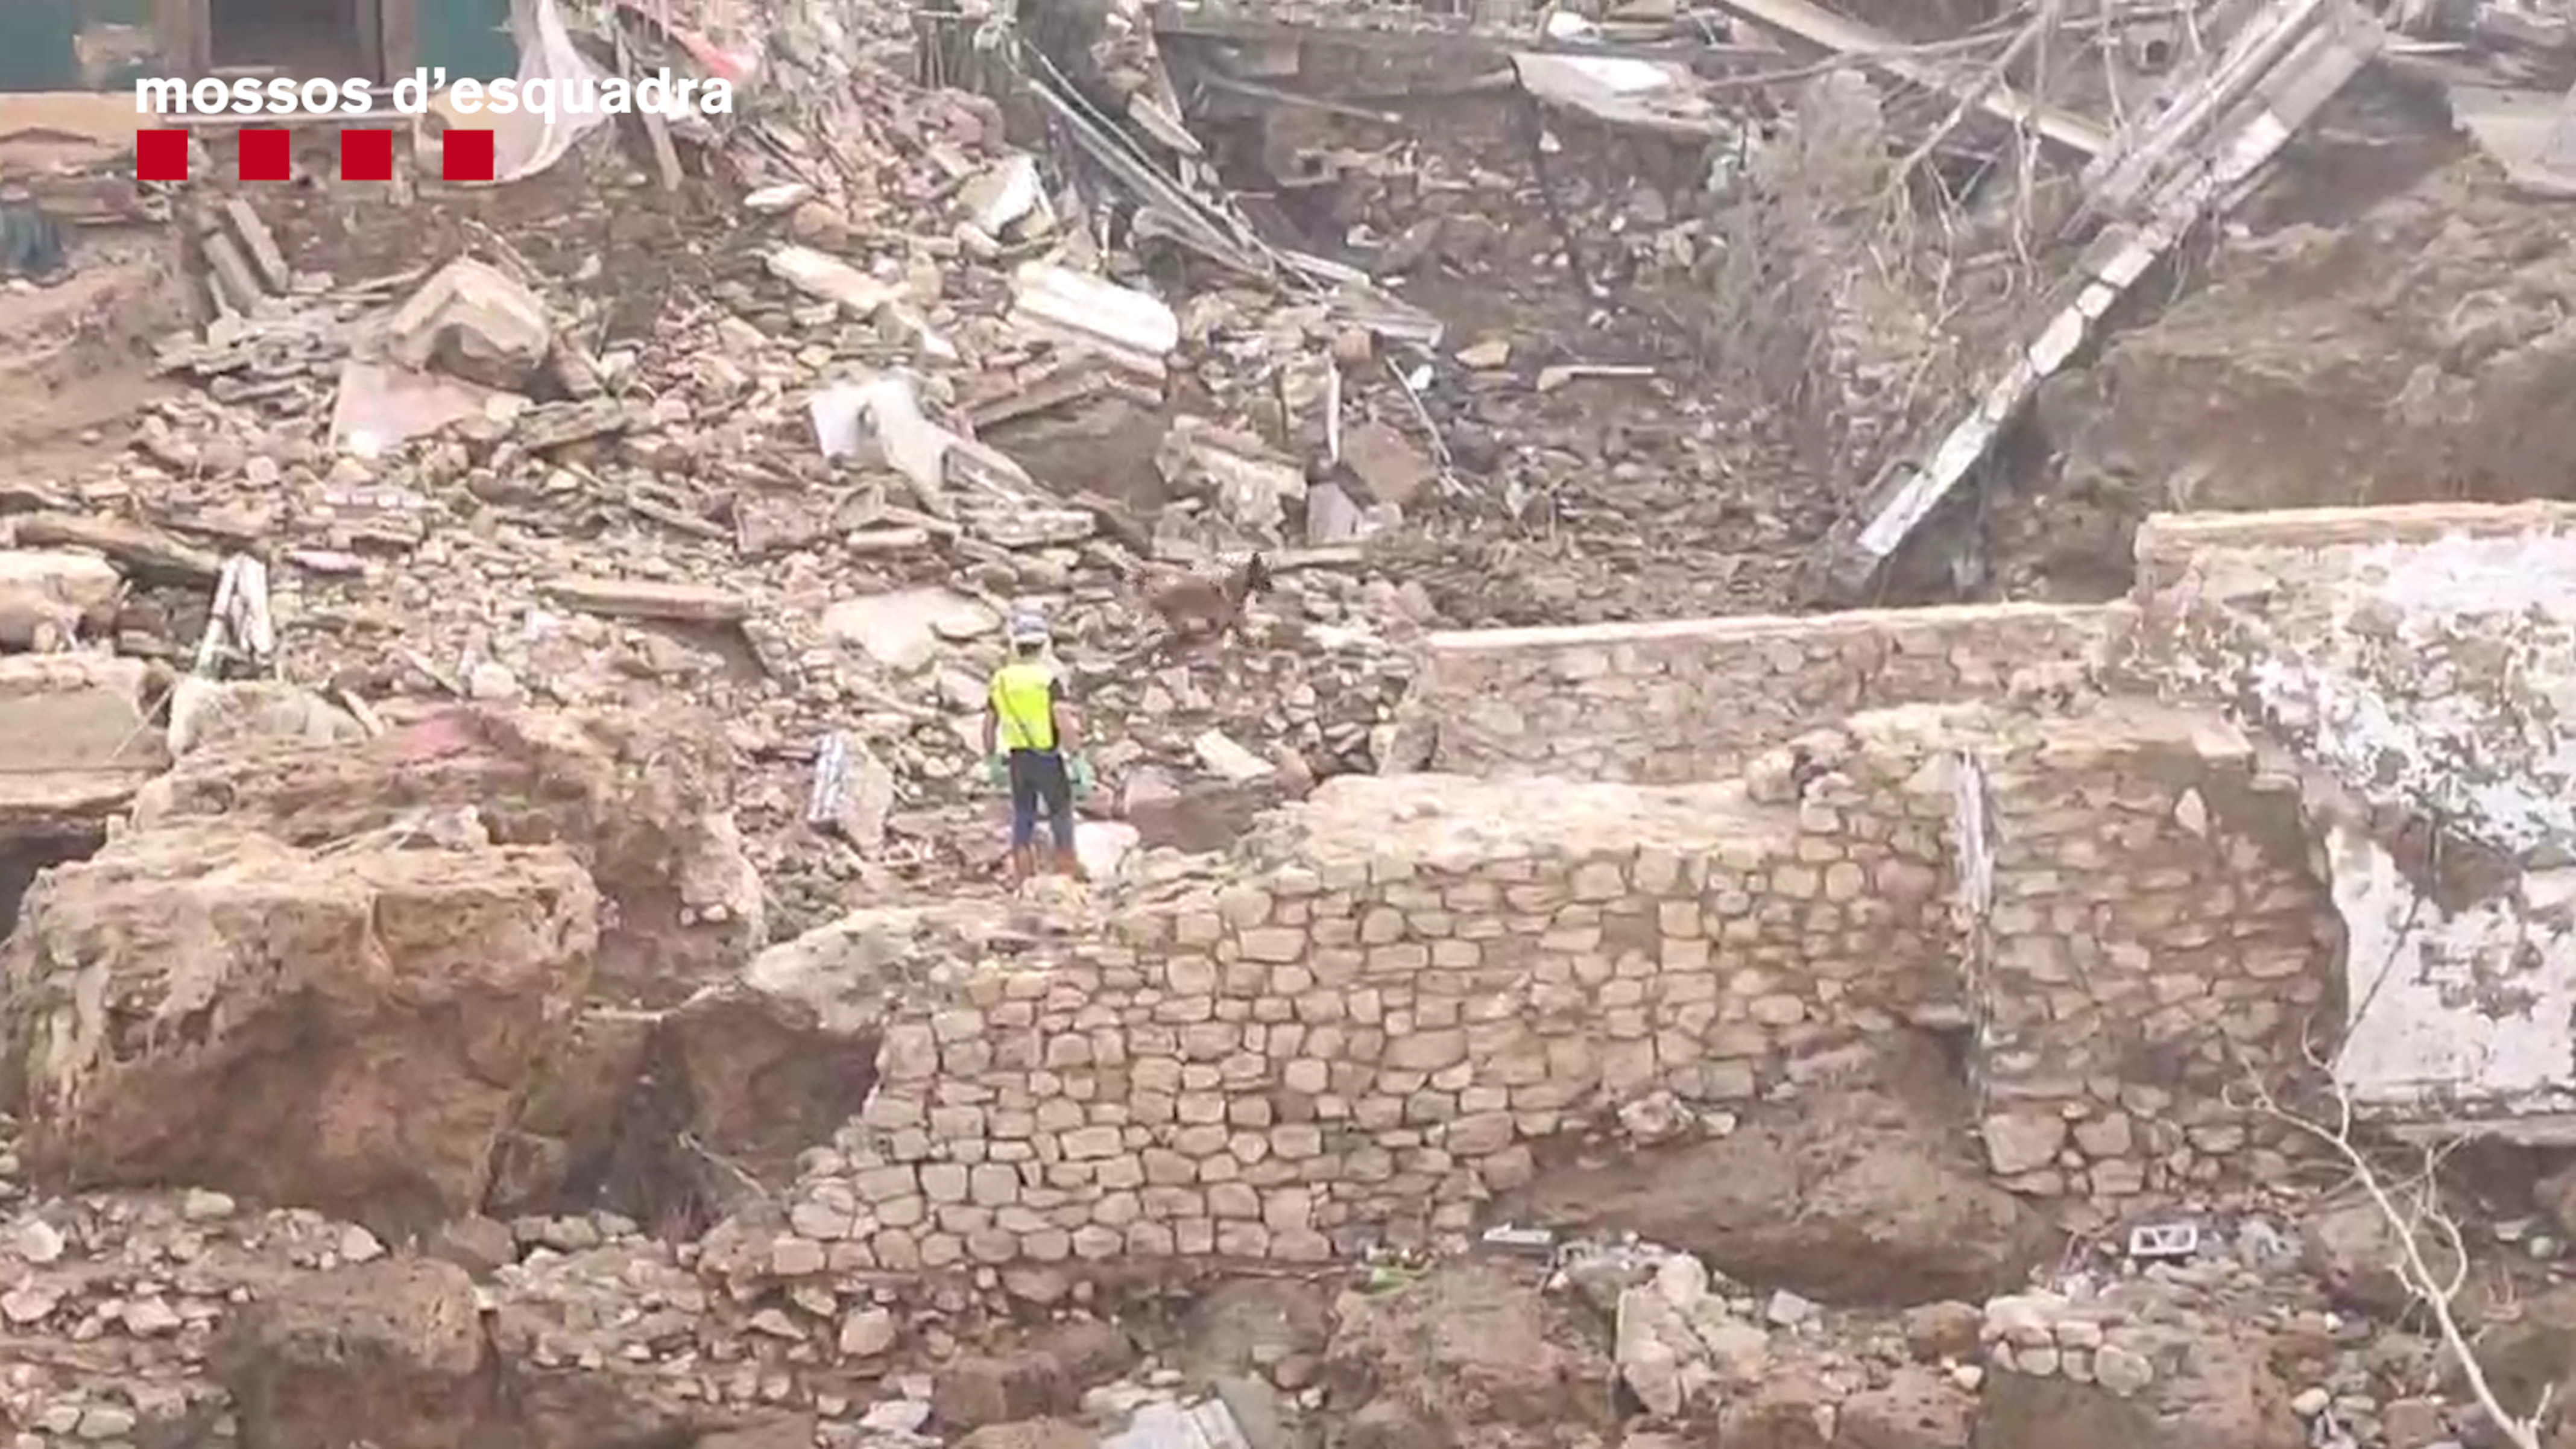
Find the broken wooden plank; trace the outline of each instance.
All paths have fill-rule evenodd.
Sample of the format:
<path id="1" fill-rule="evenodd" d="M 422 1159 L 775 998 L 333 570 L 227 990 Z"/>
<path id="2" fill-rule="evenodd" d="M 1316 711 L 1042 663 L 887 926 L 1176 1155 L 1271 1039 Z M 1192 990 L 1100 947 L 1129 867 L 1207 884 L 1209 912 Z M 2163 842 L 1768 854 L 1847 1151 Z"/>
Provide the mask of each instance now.
<path id="1" fill-rule="evenodd" d="M 1986 85 L 1963 74 L 1952 74 L 1915 56 L 1913 46 L 1888 33 L 1803 0 L 1715 0 L 1721 9 L 1880 69 L 1919 86 L 1973 102 L 1988 114 L 2013 125 L 2026 127 L 2047 140 L 2093 158 L 2110 149 L 2113 138 L 2108 130 L 2086 117 L 2030 97 L 2002 84 Z"/>
<path id="2" fill-rule="evenodd" d="M 667 123 L 660 113 L 650 109 L 639 110 L 657 164 L 660 186 L 663 191 L 678 191 L 685 180 L 685 174 Z"/>
<path id="3" fill-rule="evenodd" d="M 1839 531 L 1826 543 L 1826 573 L 1833 591 L 1850 603 L 1869 597 L 1895 555 L 1988 454 L 2001 434 L 2044 382 L 2083 346 L 2106 314 L 2139 277 L 2207 216 L 2228 206 L 2289 139 L 2375 54 L 2384 32 L 2349 0 L 2276 0 L 2274 10 L 2308 17 L 2306 39 L 2272 52 L 2280 61 L 2250 83 L 2242 80 L 2241 57 L 2249 48 L 2269 45 L 2269 32 L 2249 29 L 2218 63 L 2202 72 L 2201 88 L 2231 88 L 2246 101 L 2229 109 L 2230 125 L 2183 150 L 2161 153 L 2141 222 L 2110 226 L 2086 248 L 2069 277 L 2053 290 L 2039 325 L 1991 373 L 1962 417 L 1928 443 L 1901 451 L 1878 476 L 1866 517 L 1856 529 Z M 2188 93 L 2174 109 L 2194 104 Z"/>
<path id="4" fill-rule="evenodd" d="M 700 623 L 736 623 L 750 616 L 750 602 L 732 591 L 705 585 L 610 579 L 590 576 L 563 576 L 540 585 L 544 594 L 567 606 L 608 617 L 643 618 Z"/>
<path id="5" fill-rule="evenodd" d="M 266 294 L 250 264 L 231 237 L 221 232 L 211 232 L 202 237 L 202 248 L 210 268 L 212 285 L 234 311 L 244 315 L 252 314 Z"/>
<path id="6" fill-rule="evenodd" d="M 271 231 L 246 200 L 235 196 L 224 203 L 224 215 L 268 290 L 281 295 L 289 292 L 292 282 L 292 273 Z"/>
<path id="7" fill-rule="evenodd" d="M 21 546 L 84 548 L 103 554 L 130 573 L 153 581 L 200 585 L 214 583 L 222 573 L 222 560 L 217 554 L 185 543 L 150 525 L 118 519 L 50 512 L 20 514 L 14 522 Z"/>

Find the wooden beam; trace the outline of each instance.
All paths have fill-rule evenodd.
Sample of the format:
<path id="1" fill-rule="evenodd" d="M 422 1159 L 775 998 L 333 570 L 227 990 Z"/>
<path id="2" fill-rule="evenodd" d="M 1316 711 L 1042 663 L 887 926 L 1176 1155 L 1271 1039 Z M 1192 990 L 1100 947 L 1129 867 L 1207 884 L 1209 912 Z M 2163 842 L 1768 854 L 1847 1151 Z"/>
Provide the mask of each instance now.
<path id="1" fill-rule="evenodd" d="M 420 46 L 418 0 L 378 0 L 380 33 L 379 48 L 386 81 L 390 84 L 410 75 L 419 64 Z"/>

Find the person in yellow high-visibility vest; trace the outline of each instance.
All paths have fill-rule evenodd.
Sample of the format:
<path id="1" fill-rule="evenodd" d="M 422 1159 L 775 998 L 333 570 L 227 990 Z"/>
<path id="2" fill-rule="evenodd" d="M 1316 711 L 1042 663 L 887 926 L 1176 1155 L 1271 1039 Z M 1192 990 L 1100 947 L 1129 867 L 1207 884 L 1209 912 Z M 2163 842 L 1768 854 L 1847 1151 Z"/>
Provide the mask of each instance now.
<path id="1" fill-rule="evenodd" d="M 1067 697 L 1059 670 L 1049 655 L 1050 633 L 1042 616 L 1022 611 L 1009 622 L 1010 658 L 991 677 L 981 738 L 994 783 L 1008 785 L 1012 804 L 1010 871 L 1013 882 L 1026 879 L 1034 872 L 1036 824 L 1041 812 L 1048 818 L 1054 872 L 1077 877 L 1082 873 L 1076 853 L 1073 805 L 1081 763 L 1076 753 L 1079 720 Z"/>

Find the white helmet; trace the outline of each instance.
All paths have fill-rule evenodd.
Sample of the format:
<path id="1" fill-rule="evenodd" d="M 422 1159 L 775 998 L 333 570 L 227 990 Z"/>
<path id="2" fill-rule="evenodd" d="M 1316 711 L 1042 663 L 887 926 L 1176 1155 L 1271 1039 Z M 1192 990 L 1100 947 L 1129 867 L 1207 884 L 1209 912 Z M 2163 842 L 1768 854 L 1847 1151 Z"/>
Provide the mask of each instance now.
<path id="1" fill-rule="evenodd" d="M 1044 645 L 1050 641 L 1051 635 L 1047 622 L 1042 614 L 1033 609 L 1023 609 L 1012 612 L 1007 624 L 1007 637 L 1012 644 L 1020 646 Z"/>

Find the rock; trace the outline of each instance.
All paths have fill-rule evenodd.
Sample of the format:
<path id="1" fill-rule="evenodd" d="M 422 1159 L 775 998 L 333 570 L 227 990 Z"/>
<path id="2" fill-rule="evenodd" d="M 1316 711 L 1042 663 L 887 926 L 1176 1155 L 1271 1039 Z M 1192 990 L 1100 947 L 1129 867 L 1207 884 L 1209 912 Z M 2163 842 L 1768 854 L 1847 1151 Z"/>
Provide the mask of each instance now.
<path id="1" fill-rule="evenodd" d="M 1043 1418 L 982 1427 L 956 1441 L 955 1449 L 1091 1449 L 1099 1441 L 1091 1430 L 1063 1419 Z"/>
<path id="2" fill-rule="evenodd" d="M 475 1211 L 487 1188 L 494 1148 L 538 1059 L 558 1044 L 591 977 L 598 899 L 579 863 L 557 846 L 413 851 L 377 845 L 324 855 L 210 827 L 131 831 L 89 862 L 52 871 L 28 895 L 21 927 L 0 957 L 0 1027 L 11 1047 L 7 1098 L 23 1108 L 27 1168 L 38 1181 L 68 1186 L 200 1184 L 270 1202 L 323 1208 L 398 1233 Z"/>
<path id="3" fill-rule="evenodd" d="M 1269 779 L 1275 772 L 1274 765 L 1236 742 L 1217 729 L 1203 733 L 1193 741 L 1193 749 L 1202 765 L 1212 773 L 1230 784 L 1241 785 Z"/>
<path id="4" fill-rule="evenodd" d="M 1991 1170 L 1998 1176 L 2012 1176 L 2042 1169 L 2052 1164 L 2066 1143 L 2068 1124 L 2053 1109 L 1989 1116 L 1980 1127 Z"/>
<path id="5" fill-rule="evenodd" d="M 926 667 L 939 658 L 942 637 L 968 627 L 984 628 L 996 623 L 989 609 L 964 595 L 942 588 L 916 588 L 861 596 L 830 605 L 820 619 L 821 630 L 835 641 L 861 650 L 870 658 L 896 673 L 910 673 Z"/>
<path id="6" fill-rule="evenodd" d="M 887 919 L 908 920 L 907 913 L 870 911 L 762 951 L 736 981 L 706 988 L 666 1016 L 652 1038 L 653 1075 L 666 1091 L 659 1110 L 683 1124 L 692 1137 L 776 1189 L 794 1180 L 796 1155 L 857 1115 L 876 1079 L 876 1055 L 888 990 L 910 937 Z"/>
<path id="7" fill-rule="evenodd" d="M 481 706 L 449 708 L 376 738 L 323 748 L 252 742 L 194 753 L 143 792 L 134 809 L 138 828 L 211 819 L 301 845 L 318 845 L 374 833 L 416 831 L 431 814 L 471 809 L 480 828 L 497 844 L 556 844 L 574 853 L 614 909 L 600 936 L 599 985 L 630 1005 L 673 1006 L 707 983 L 730 977 L 765 939 L 765 900 L 732 816 L 733 762 L 720 725 L 698 715 L 577 714 Z"/>
<path id="8" fill-rule="evenodd" d="M 1952 1300 L 1918 1305 L 1906 1310 L 1901 1321 L 1908 1346 L 1917 1359 L 1927 1362 L 1971 1357 L 1977 1350 L 1984 1318 L 1982 1311 L 1973 1305 Z"/>
<path id="9" fill-rule="evenodd" d="M 1437 475 L 1437 467 L 1427 453 L 1406 435 L 1383 423 L 1367 422 L 1348 430 L 1343 440 L 1343 461 L 1365 486 L 1374 501 L 1411 509 Z"/>
<path id="10" fill-rule="evenodd" d="M 2122 1345 L 2106 1344 L 2095 1352 L 2093 1369 L 2096 1382 L 2109 1392 L 2125 1397 L 2143 1392 L 2153 1381 L 2153 1366 L 2147 1359 Z"/>
<path id="11" fill-rule="evenodd" d="M 10 774 L 0 781 L 0 832 L 26 827 L 50 832 L 67 819 L 98 819 L 121 809 L 168 762 L 162 735 L 148 719 L 147 697 L 155 692 L 143 661 L 79 654 L 0 657 L 0 738 L 8 739 Z"/>
<path id="12" fill-rule="evenodd" d="M 1331 1337 L 1332 1319 L 1329 1300 L 1317 1286 L 1295 1279 L 1252 1278 L 1221 1282 L 1194 1301 L 1184 1321 L 1176 1363 L 1187 1378 L 1202 1385 L 1230 1375 L 1270 1374 L 1289 1360 L 1322 1353 Z"/>
<path id="13" fill-rule="evenodd" d="M 478 1279 L 487 1277 L 519 1258 L 517 1242 L 507 1226 L 490 1218 L 476 1215 L 459 1218 L 440 1225 L 423 1247 L 427 1255 L 459 1266 Z"/>
<path id="14" fill-rule="evenodd" d="M 899 1340 L 899 1332 L 892 1313 L 885 1308 L 870 1306 L 855 1310 L 843 1319 L 836 1338 L 837 1350 L 846 1358 L 874 1358 L 890 1352 Z"/>
<path id="15" fill-rule="evenodd" d="M 2227 1325 L 2205 1321 L 2167 1329 L 2176 1360 L 2188 1368 L 2182 1375 L 2158 1378 L 2149 1390 L 2124 1398 L 2101 1385 L 2000 1370 L 1986 1375 L 1973 1444 L 1976 1449 L 2047 1449 L 2076 1444 L 2120 1445 L 2124 1449 L 2305 1449 L 2309 1433 L 2290 1408 L 2291 1393 L 2272 1370 L 2272 1356 L 2262 1338 Z"/>
<path id="16" fill-rule="evenodd" d="M 1746 1393 L 1729 1396 L 1719 1415 L 1718 1442 L 1730 1449 L 1834 1449 L 1836 1438 L 1835 1395 L 1815 1377 L 1814 1370 L 1803 1363 L 1765 1376 Z"/>
<path id="17" fill-rule="evenodd" d="M 935 1378 L 932 1401 L 938 1419 L 954 1431 L 1073 1412 L 1080 1406 L 1083 1390 L 1118 1376 L 1134 1362 L 1134 1348 L 1117 1328 L 1092 1319 L 1056 1325 L 1007 1356 L 965 1355 L 945 1365 Z"/>
<path id="18" fill-rule="evenodd" d="M 231 1320 L 217 1356 L 218 1374 L 233 1401 L 244 1441 L 287 1449 L 331 1449 L 362 1441 L 391 1449 L 458 1449 L 469 1441 L 483 1398 L 471 1389 L 485 1365 L 486 1340 L 472 1282 L 457 1266 L 421 1259 L 399 1259 L 291 1280 L 281 1291 L 247 1307 Z"/>
<path id="19" fill-rule="evenodd" d="M 1975 1396 L 1954 1384 L 1946 1375 L 1926 1367 L 1907 1366 L 1897 1369 L 1885 1385 L 1847 1397 L 1841 1404 L 1834 1449 L 1970 1449 L 1977 1405 Z"/>
<path id="20" fill-rule="evenodd" d="M 387 326 L 388 355 L 406 366 L 421 370 L 436 368 L 472 382 L 509 390 L 521 389 L 547 356 L 554 340 L 543 300 L 507 275 L 473 258 L 459 257 L 431 277 L 397 309 Z"/>
<path id="21" fill-rule="evenodd" d="M 2366 1194 L 2356 1192 L 2328 1200 L 2311 1209 L 2300 1224 L 2301 1251 L 2307 1267 L 2339 1301 L 2383 1317 L 2393 1317 L 2409 1309 L 2416 1299 L 2393 1266 L 2404 1249 L 2398 1232 Z M 2447 1277 L 2454 1263 L 2438 1240 L 2427 1234 L 2417 1244 L 2436 1273 Z"/>
<path id="22" fill-rule="evenodd" d="M 1765 1308 L 1764 1319 L 1775 1327 L 1793 1328 L 1814 1318 L 1817 1313 L 1817 1305 L 1787 1290 L 1779 1290 L 1772 1295 Z"/>
<path id="23" fill-rule="evenodd" d="M 96 555 L 79 551 L 0 548 L 0 591 L 27 590 L 54 601 L 74 607 L 88 633 L 105 633 L 113 626 L 119 602 L 125 590 L 125 580 L 114 565 Z"/>
<path id="24" fill-rule="evenodd" d="M 1325 1385 L 1333 1403 L 1367 1406 L 1345 1433 L 1345 1442 L 1402 1445 L 1492 1442 L 1479 1425 L 1544 1424 L 1605 1429 L 1614 1419 L 1608 1390 L 1610 1366 L 1570 1324 L 1561 1338 L 1551 1331 L 1550 1305 L 1533 1289 L 1490 1265 L 1447 1262 L 1394 1292 L 1343 1294 L 1336 1307 L 1338 1323 L 1325 1367 Z"/>
<path id="25" fill-rule="evenodd" d="M 327 745 L 364 740 L 366 730 L 346 711 L 299 686 L 275 680 L 213 681 L 192 674 L 180 676 L 171 691 L 168 741 L 174 759 L 208 747 L 248 742 L 273 741 L 303 745 Z"/>
<path id="26" fill-rule="evenodd" d="M 1679 1419 L 1707 1377 L 1700 1345 L 1680 1309 L 1654 1288 L 1630 1288 L 1620 1296 L 1615 1317 L 1614 1360 L 1621 1379 L 1649 1413 L 1663 1419 Z"/>

